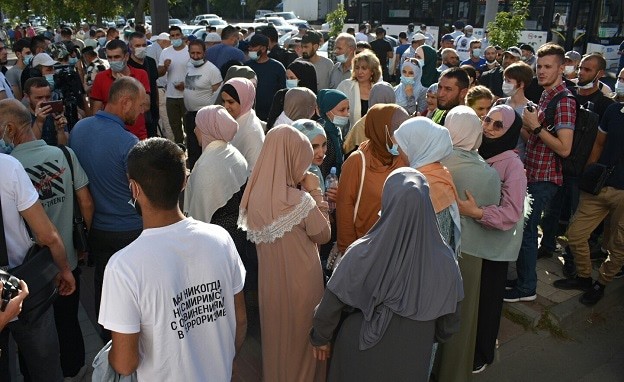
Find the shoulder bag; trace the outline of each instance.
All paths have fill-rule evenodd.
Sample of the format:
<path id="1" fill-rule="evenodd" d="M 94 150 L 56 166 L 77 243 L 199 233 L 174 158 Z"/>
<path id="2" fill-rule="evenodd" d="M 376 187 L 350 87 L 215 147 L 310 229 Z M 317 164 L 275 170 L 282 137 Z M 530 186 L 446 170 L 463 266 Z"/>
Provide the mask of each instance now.
<path id="1" fill-rule="evenodd" d="M 12 269 L 8 269 L 8 273 L 18 278 L 25 281 L 29 289 L 29 294 L 23 302 L 22 310 L 18 317 L 22 321 L 28 324 L 35 322 L 50 308 L 58 295 L 58 291 L 55 279 L 59 271 L 53 259 L 50 249 L 46 246 L 41 246 L 35 243 L 31 246 L 26 255 L 22 264 Z M 0 200 L 0 267 L 5 269 L 8 268 L 8 252 L 2 216 L 2 206 Z"/>
<path id="2" fill-rule="evenodd" d="M 86 252 L 89 250 L 88 243 L 88 231 L 77 200 L 74 184 L 74 179 L 73 162 L 69 153 L 66 147 L 62 145 L 58 146 L 62 151 L 69 165 L 72 179 L 73 201 L 73 232 L 72 232 L 74 248 L 81 252 Z"/>

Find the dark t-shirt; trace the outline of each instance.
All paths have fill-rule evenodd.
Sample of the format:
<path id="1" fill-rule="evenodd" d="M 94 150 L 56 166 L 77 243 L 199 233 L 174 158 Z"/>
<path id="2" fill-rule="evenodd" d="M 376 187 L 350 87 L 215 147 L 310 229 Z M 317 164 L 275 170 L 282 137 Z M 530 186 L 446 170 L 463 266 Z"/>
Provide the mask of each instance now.
<path id="1" fill-rule="evenodd" d="M 614 100 L 604 95 L 601 91 L 597 89 L 593 94 L 586 96 L 577 95 L 575 94 L 578 104 L 582 106 L 586 105 L 589 100 L 594 103 L 592 111 L 598 114 L 600 119 L 601 120 L 606 110 L 610 105 L 614 103 Z"/>
<path id="2" fill-rule="evenodd" d="M 499 97 L 505 97 L 505 95 L 502 91 L 503 75 L 503 70 L 500 66 L 485 72 L 481 76 L 479 80 L 480 84 L 486 87 L 495 95 Z M 531 99 L 526 93 L 525 89 L 525 94 L 527 98 Z M 539 102 L 539 96 L 538 99 Z"/>
<path id="3" fill-rule="evenodd" d="M 158 91 L 150 91 L 149 95 L 150 99 L 150 112 L 145 114 L 147 134 L 149 138 L 157 136 L 157 125 L 159 118 L 159 106 Z M 148 76 L 150 87 L 150 89 L 157 89 L 157 79 L 159 78 L 156 61 L 153 58 L 145 56 L 143 64 L 138 63 L 131 58 L 128 59 L 128 65 L 135 68 L 145 70 Z"/>
<path id="4" fill-rule="evenodd" d="M 382 69 L 388 67 L 388 57 L 387 53 L 393 51 L 391 44 L 387 41 L 383 39 L 378 39 L 371 42 L 370 44 L 373 51 L 378 58 L 380 62 Z"/>
<path id="5" fill-rule="evenodd" d="M 624 106 L 622 103 L 614 103 L 607 108 L 603 116 L 600 126 L 600 130 L 607 134 L 606 142 L 598 162 L 607 166 L 611 166 L 617 163 L 615 170 L 611 176 L 604 184 L 624 191 L 624 157 L 623 149 L 624 145 L 624 113 L 621 111 Z"/>
<path id="6" fill-rule="evenodd" d="M 255 108 L 258 118 L 263 121 L 267 121 L 272 102 L 277 91 L 284 88 L 286 79 L 285 70 L 284 66 L 279 62 L 273 59 L 270 59 L 262 64 L 252 60 L 247 61 L 245 65 L 249 66 L 256 74 L 258 81 L 256 92 L 256 104 Z"/>

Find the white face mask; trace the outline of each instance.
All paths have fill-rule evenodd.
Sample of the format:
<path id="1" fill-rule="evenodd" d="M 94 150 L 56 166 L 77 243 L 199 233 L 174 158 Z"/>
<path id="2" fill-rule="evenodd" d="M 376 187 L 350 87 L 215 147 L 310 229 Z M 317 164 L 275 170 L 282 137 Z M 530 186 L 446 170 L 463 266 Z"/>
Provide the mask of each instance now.
<path id="1" fill-rule="evenodd" d="M 146 47 L 138 47 L 134 49 L 134 53 L 136 57 L 140 59 L 144 59 L 146 56 Z"/>
<path id="2" fill-rule="evenodd" d="M 511 83 L 507 81 L 505 81 L 502 85 L 502 90 L 505 95 L 509 97 L 513 96 L 517 91 L 518 89 L 514 87 L 515 86 Z"/>
<path id="3" fill-rule="evenodd" d="M 582 89 L 584 90 L 591 89 L 593 88 L 598 77 L 598 75 L 596 75 L 592 80 L 587 83 L 581 85 L 579 81 L 579 83 L 577 86 L 578 89 Z"/>
<path id="4" fill-rule="evenodd" d="M 624 96 L 624 83 L 623 83 L 618 80 L 619 81 L 616 81 L 614 90 L 618 97 L 619 96 Z"/>
<path id="5" fill-rule="evenodd" d="M 416 59 L 419 64 L 420 67 L 423 68 L 425 64 L 425 60 L 420 58 L 418 58 Z"/>
<path id="6" fill-rule="evenodd" d="M 571 74 L 571 73 L 575 72 L 575 66 L 565 66 L 564 69 L 564 74 L 567 75 Z"/>

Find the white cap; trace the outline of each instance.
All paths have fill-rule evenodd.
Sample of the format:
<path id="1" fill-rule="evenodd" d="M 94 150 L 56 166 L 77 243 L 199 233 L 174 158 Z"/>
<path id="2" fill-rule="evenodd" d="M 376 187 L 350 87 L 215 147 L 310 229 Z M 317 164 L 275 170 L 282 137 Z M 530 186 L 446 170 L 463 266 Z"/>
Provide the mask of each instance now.
<path id="1" fill-rule="evenodd" d="M 221 37 L 218 33 L 212 32 L 210 33 L 208 33 L 205 37 L 205 42 L 221 42 Z"/>
<path id="2" fill-rule="evenodd" d="M 53 60 L 51 56 L 49 54 L 45 53 L 39 53 L 33 58 L 32 63 L 32 67 L 34 68 L 40 65 L 43 66 L 53 66 L 59 63 L 58 61 Z"/>
<path id="3" fill-rule="evenodd" d="M 424 34 L 420 33 L 417 33 L 413 35 L 411 41 L 413 42 L 415 41 L 426 40 L 426 36 Z"/>
<path id="4" fill-rule="evenodd" d="M 473 30 L 473 27 L 470 25 L 466 25 L 464 28 L 464 30 L 469 29 L 469 30 Z"/>
<path id="5" fill-rule="evenodd" d="M 157 37 L 156 40 L 169 40 L 170 38 L 169 33 L 165 32 L 161 32 Z"/>

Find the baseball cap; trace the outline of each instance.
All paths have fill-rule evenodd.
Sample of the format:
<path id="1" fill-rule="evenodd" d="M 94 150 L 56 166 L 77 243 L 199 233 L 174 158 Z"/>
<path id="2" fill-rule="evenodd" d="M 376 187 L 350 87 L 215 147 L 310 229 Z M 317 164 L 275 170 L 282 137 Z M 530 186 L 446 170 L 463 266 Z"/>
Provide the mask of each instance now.
<path id="1" fill-rule="evenodd" d="M 301 43 L 304 44 L 309 43 L 316 44 L 320 44 L 320 35 L 314 31 L 308 31 L 302 36 Z"/>
<path id="2" fill-rule="evenodd" d="M 59 62 L 54 60 L 49 54 L 45 53 L 39 53 L 33 58 L 32 63 L 32 67 L 34 68 L 40 65 L 43 66 L 53 66 L 59 63 Z"/>
<path id="3" fill-rule="evenodd" d="M 569 59 L 573 61 L 580 61 L 582 57 L 581 58 L 581 54 L 575 51 L 569 51 L 565 53 L 565 58 Z"/>
<path id="4" fill-rule="evenodd" d="M 157 37 L 156 40 L 169 40 L 170 36 L 169 37 L 169 33 L 165 32 L 161 32 Z"/>
<path id="5" fill-rule="evenodd" d="M 534 49 L 531 45 L 527 44 L 523 44 L 518 47 L 522 50 L 526 50 L 531 52 L 534 53 L 535 53 Z"/>
<path id="6" fill-rule="evenodd" d="M 512 55 L 517 58 L 521 58 L 522 54 L 520 49 L 518 47 L 512 46 L 513 47 L 509 47 L 504 53 L 504 54 L 508 53 Z"/>
<path id="7" fill-rule="evenodd" d="M 426 40 L 426 37 L 421 33 L 415 33 L 412 37 L 411 41 L 413 42 L 417 41 Z"/>
<path id="8" fill-rule="evenodd" d="M 249 41 L 249 45 L 250 47 L 259 46 L 263 46 L 268 47 L 269 43 L 269 41 L 268 37 L 258 33 L 257 33 L 253 35 Z"/>
<path id="9" fill-rule="evenodd" d="M 221 42 L 221 38 L 218 33 L 212 32 L 207 34 L 206 35 L 204 41 L 207 42 Z"/>
<path id="10" fill-rule="evenodd" d="M 441 41 L 454 41 L 454 37 L 450 34 L 446 34 L 442 36 Z"/>

